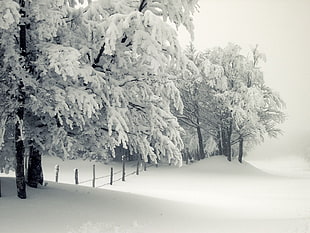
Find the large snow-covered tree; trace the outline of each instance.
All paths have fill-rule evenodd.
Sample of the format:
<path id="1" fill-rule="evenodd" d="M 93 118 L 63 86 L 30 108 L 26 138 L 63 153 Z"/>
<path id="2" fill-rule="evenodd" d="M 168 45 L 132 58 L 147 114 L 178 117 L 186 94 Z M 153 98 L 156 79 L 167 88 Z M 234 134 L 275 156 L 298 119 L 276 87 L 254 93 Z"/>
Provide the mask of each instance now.
<path id="1" fill-rule="evenodd" d="M 25 17 L 22 10 L 18 11 L 20 7 L 24 7 L 24 1 L 20 1 L 19 4 L 12 1 L 1 1 L 0 11 L 1 13 L 0 18 L 1 40 L 0 47 L 1 55 L 1 90 L 4 102 L 1 106 L 1 130 L 0 137 L 1 147 L 3 146 L 6 126 L 8 119 L 11 114 L 14 114 L 15 134 L 16 160 L 16 177 L 17 193 L 20 198 L 26 198 L 23 157 L 24 150 L 23 135 L 23 123 L 25 96 L 24 87 L 22 79 L 26 74 L 25 68 L 26 66 L 25 35 L 26 26 L 23 21 Z M 18 43 L 14 40 L 18 37 Z"/>
<path id="2" fill-rule="evenodd" d="M 163 156 L 180 164 L 183 145 L 180 135 L 181 129 L 176 118 L 171 112 L 170 108 L 173 104 L 176 110 L 182 111 L 182 103 L 179 92 L 174 83 L 175 76 L 168 71 L 172 69 L 181 70 L 185 60 L 178 42 L 175 28 L 184 25 L 191 34 L 193 27 L 191 17 L 195 10 L 197 1 L 193 0 L 166 1 L 156 0 L 108 0 L 88 1 L 85 7 L 78 7 L 78 3 L 84 4 L 84 1 L 52 0 L 38 0 L 14 2 L 1 0 L 0 9 L 3 13 L 0 18 L 1 48 L 1 92 L 4 96 L 2 108 L 0 142 L 4 144 L 4 136 L 10 120 L 20 125 L 22 134 L 16 140 L 28 147 L 34 163 L 40 163 L 40 154 L 49 154 L 64 157 L 80 156 L 94 158 L 105 158 L 108 150 L 113 153 L 115 147 L 120 145 L 142 155 L 143 159 L 149 158 L 155 161 Z M 24 108 L 23 121 L 17 113 L 20 107 Z M 40 181 L 36 173 L 33 187 Z M 19 93 L 23 94 L 23 102 L 18 101 Z M 21 50 L 20 43 L 23 38 L 25 48 Z M 22 144 L 21 153 L 25 149 Z"/>

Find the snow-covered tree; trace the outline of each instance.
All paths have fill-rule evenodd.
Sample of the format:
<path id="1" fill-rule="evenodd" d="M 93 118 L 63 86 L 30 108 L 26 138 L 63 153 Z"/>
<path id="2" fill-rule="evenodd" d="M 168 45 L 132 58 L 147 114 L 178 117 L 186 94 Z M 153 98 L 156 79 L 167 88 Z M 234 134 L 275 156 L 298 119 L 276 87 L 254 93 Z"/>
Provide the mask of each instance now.
<path id="1" fill-rule="evenodd" d="M 192 72 L 190 68 L 187 69 L 190 78 L 185 79 L 185 84 L 181 84 L 184 104 L 184 109 L 190 109 L 178 118 L 183 122 L 196 127 L 193 120 L 191 120 L 193 116 L 197 117 L 197 109 L 204 114 L 198 116 L 201 127 L 204 129 L 204 134 L 209 136 L 208 143 L 217 141 L 217 148 L 220 154 L 224 154 L 230 161 L 232 156 L 232 146 L 239 142 L 239 161 L 242 162 L 244 142 L 260 142 L 266 134 L 275 138 L 280 131 L 275 126 L 284 121 L 284 115 L 282 111 L 284 104 L 280 97 L 268 87 L 264 83 L 262 70 L 258 67 L 258 62 L 264 57 L 257 48 L 253 49 L 251 57 L 246 57 L 241 54 L 241 48 L 235 44 L 230 44 L 224 48 L 216 48 L 207 50 L 202 53 L 196 52 L 192 49 L 189 50 L 188 57 L 198 69 L 200 72 Z M 208 148 L 208 144 L 204 147 Z"/>
<path id="2" fill-rule="evenodd" d="M 264 83 L 263 73 L 259 65 L 259 61 L 266 61 L 265 55 L 259 52 L 257 44 L 256 46 L 251 52 L 251 56 L 246 58 L 245 69 L 243 77 L 244 89 L 243 94 L 239 97 L 238 106 L 235 111 L 235 124 L 234 143 L 239 142 L 238 157 L 239 161 L 242 162 L 243 154 L 244 141 L 248 144 L 258 143 L 264 140 L 265 135 L 272 137 L 276 137 L 282 132 L 277 126 L 285 120 L 285 115 L 282 110 L 285 106 L 285 104 L 279 95 Z"/>
<path id="3" fill-rule="evenodd" d="M 231 145 L 237 142 L 239 143 L 239 161 L 242 162 L 243 150 L 243 141 L 257 142 L 261 141 L 266 134 L 275 137 L 279 131 L 274 127 L 278 124 L 284 121 L 284 115 L 282 111 L 284 104 L 280 97 L 268 87 L 264 84 L 263 74 L 258 64 L 261 59 L 265 59 L 265 56 L 259 52 L 257 46 L 252 50 L 252 57 L 246 57 L 241 54 L 241 48 L 235 44 L 230 44 L 223 49 L 217 48 L 206 52 L 206 58 L 210 61 L 209 72 L 209 77 L 213 75 L 212 67 L 220 67 L 221 71 L 210 80 L 211 87 L 216 91 L 215 97 L 219 102 L 220 106 L 220 114 L 221 124 L 220 124 L 223 152 L 231 161 Z M 221 89 L 214 88 L 217 83 L 221 83 Z M 266 90 L 270 91 L 266 95 Z"/>
<path id="4" fill-rule="evenodd" d="M 17 193 L 20 198 L 26 198 L 24 173 L 23 158 L 24 149 L 23 138 L 23 119 L 25 95 L 23 88 L 24 88 L 22 78 L 26 76 L 25 67 L 26 67 L 25 56 L 25 30 L 26 28 L 23 20 L 25 17 L 22 10 L 19 13 L 19 8 L 24 6 L 24 1 L 20 1 L 19 4 L 11 0 L 7 1 L 0 1 L 0 8 L 0 30 L 1 40 L 0 44 L 1 62 L 0 60 L 1 68 L 1 89 L 3 100 L 3 105 L 1 105 L 1 131 L 0 135 L 1 137 L 0 141 L 1 143 L 0 147 L 2 147 L 4 143 L 5 129 L 10 115 L 14 114 L 15 134 L 16 160 L 16 175 Z M 15 40 L 15 38 L 19 38 L 18 45 Z"/>
<path id="5" fill-rule="evenodd" d="M 90 65 L 93 69 L 105 82 L 104 86 L 97 89 L 96 93 L 102 98 L 103 106 L 99 122 L 92 122 L 88 128 L 89 134 L 88 140 L 93 141 L 93 147 L 105 147 L 113 152 L 113 147 L 121 145 L 128 148 L 133 152 L 141 154 L 146 161 L 147 157 L 155 161 L 162 156 L 167 156 L 168 160 L 173 159 L 177 162 L 181 161 L 180 150 L 183 146 L 180 136 L 180 128 L 176 119 L 171 113 L 169 104 L 173 103 L 176 109 L 182 110 L 182 103 L 177 89 L 174 84 L 175 76 L 168 71 L 172 67 L 180 70 L 184 59 L 182 52 L 177 40 L 176 31 L 166 22 L 168 19 L 178 26 L 182 24 L 190 30 L 192 26 L 190 20 L 190 15 L 194 11 L 195 1 L 178 1 L 167 4 L 163 1 L 98 1 L 91 3 L 87 9 L 81 9 L 80 14 L 73 17 L 71 22 L 70 35 L 65 29 L 62 33 L 61 43 L 68 43 L 83 53 L 81 57 L 86 64 Z M 89 138 L 93 135 L 99 135 L 101 137 Z M 99 127 L 91 127 L 95 123 Z M 81 39 L 87 42 L 81 43 Z"/>
<path id="6" fill-rule="evenodd" d="M 191 17 L 195 10 L 197 1 L 193 0 L 166 1 L 156 0 L 107 0 L 89 1 L 85 7 L 77 7 L 85 1 L 45 0 L 20 1 L 20 5 L 11 0 L 7 1 L 1 0 L 0 9 L 2 13 L 0 21 L 1 45 L 1 93 L 5 93 L 1 122 L 0 142 L 4 142 L 5 129 L 9 118 L 20 125 L 22 134 L 15 140 L 23 143 L 20 150 L 23 157 L 24 144 L 31 149 L 34 163 L 39 163 L 41 153 L 67 157 L 81 156 L 91 158 L 105 158 L 108 154 L 104 151 L 114 151 L 115 147 L 120 145 L 142 155 L 143 159 L 149 158 L 155 161 L 163 156 L 180 164 L 183 145 L 180 135 L 181 129 L 176 118 L 170 111 L 171 106 L 180 111 L 183 107 L 179 92 L 174 83 L 175 77 L 169 70 L 173 69 L 181 71 L 185 60 L 178 42 L 176 32 L 171 23 L 178 27 L 183 24 L 192 34 L 193 27 Z M 23 108 L 22 121 L 17 116 L 19 107 Z M 23 102 L 18 101 L 18 96 L 23 93 Z M 24 48 L 20 49 L 22 41 Z"/>
<path id="7" fill-rule="evenodd" d="M 187 147 L 191 153 L 198 151 L 198 159 L 205 157 L 204 149 L 203 128 L 204 128 L 203 124 L 207 115 L 206 106 L 207 99 L 206 98 L 206 89 L 202 86 L 204 86 L 203 75 L 201 72 L 204 61 L 203 55 L 197 51 L 191 43 L 185 51 L 185 53 L 188 59 L 187 63 L 186 70 L 179 79 L 178 86 L 180 90 L 184 106 L 183 113 L 178 115 L 178 119 L 186 130 L 189 135 L 188 140 L 185 141 L 189 144 Z M 192 129 L 194 129 L 194 133 Z"/>

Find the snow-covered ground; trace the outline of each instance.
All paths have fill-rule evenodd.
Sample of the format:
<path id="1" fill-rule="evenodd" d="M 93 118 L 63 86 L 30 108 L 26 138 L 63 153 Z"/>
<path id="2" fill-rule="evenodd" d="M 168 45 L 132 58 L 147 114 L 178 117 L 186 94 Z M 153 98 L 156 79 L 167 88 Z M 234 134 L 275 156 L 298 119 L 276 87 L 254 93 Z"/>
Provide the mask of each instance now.
<path id="1" fill-rule="evenodd" d="M 282 135 L 277 138 L 266 139 L 262 145 L 258 145 L 253 151 L 252 150 L 246 158 L 251 164 L 269 173 L 283 176 L 296 177 L 306 177 L 310 178 L 310 132 L 307 130 L 292 130 L 294 131 L 289 131 Z"/>
<path id="2" fill-rule="evenodd" d="M 286 155 L 287 156 L 283 157 L 276 156 L 268 158 L 268 160 L 255 157 L 252 157 L 248 162 L 255 166 L 268 173 L 276 175 L 292 177 L 309 178 L 310 180 L 310 168 L 309 164 L 310 164 L 309 160 L 302 156 Z"/>
<path id="3" fill-rule="evenodd" d="M 231 163 L 227 162 L 223 157 L 214 157 L 179 168 L 162 165 L 155 167 L 149 167 L 146 172 L 141 172 L 140 176 L 132 175 L 127 177 L 126 182 L 118 182 L 95 189 L 71 184 L 74 182 L 73 169 L 79 168 L 81 181 L 91 179 L 93 163 L 79 160 L 71 161 L 62 161 L 55 158 L 44 158 L 44 171 L 46 180 L 55 180 L 54 166 L 60 164 L 59 183 L 48 181 L 48 186 L 37 189 L 28 188 L 28 200 L 21 200 L 16 197 L 14 183 L 14 179 L 9 177 L 2 177 L 2 198 L 0 198 L 0 219 L 1 233 L 108 233 L 167 233 L 261 233 L 310 233 L 310 179 L 306 176 L 296 176 L 289 173 L 284 176 L 270 174 L 262 171 L 253 166 L 264 165 L 262 160 L 251 158 L 250 163 L 239 164 L 235 161 Z M 96 164 L 97 177 L 109 174 L 110 165 Z M 135 170 L 134 164 L 129 164 L 127 168 L 128 173 Z M 108 177 L 103 181 L 98 180 L 97 185 L 108 183 Z M 116 171 L 120 168 L 120 164 L 112 163 Z M 91 185 L 90 182 L 83 185 Z"/>

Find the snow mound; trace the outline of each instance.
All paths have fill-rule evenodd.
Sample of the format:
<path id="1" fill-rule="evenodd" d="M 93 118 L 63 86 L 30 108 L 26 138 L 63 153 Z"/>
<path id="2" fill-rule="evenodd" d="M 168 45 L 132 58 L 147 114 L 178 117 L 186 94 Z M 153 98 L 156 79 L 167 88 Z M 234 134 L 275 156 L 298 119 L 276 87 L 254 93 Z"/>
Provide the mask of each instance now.
<path id="1" fill-rule="evenodd" d="M 268 175 L 265 172 L 245 161 L 241 163 L 236 159 L 235 159 L 230 162 L 223 156 L 215 156 L 208 158 L 195 163 L 191 165 L 192 167 L 187 166 L 184 170 L 184 172 L 197 172 L 206 174 L 206 175 L 215 173 L 219 175 L 248 175 L 246 176 L 255 175 Z"/>

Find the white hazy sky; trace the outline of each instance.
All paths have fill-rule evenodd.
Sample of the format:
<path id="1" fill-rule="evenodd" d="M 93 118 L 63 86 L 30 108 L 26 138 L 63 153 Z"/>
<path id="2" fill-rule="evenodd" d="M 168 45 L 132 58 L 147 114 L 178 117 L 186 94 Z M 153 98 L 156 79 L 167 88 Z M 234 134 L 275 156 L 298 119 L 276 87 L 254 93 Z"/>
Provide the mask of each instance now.
<path id="1" fill-rule="evenodd" d="M 237 43 L 243 48 L 247 50 L 258 44 L 262 52 L 266 53 L 267 62 L 262 65 L 264 73 L 265 81 L 273 90 L 277 91 L 287 104 L 286 112 L 288 116 L 286 121 L 281 128 L 288 133 L 303 130 L 310 130 L 310 18 L 310 0 L 199 0 L 200 12 L 194 16 L 195 34 L 194 45 L 200 50 L 217 46 L 225 46 L 229 42 Z M 184 47 L 189 41 L 189 35 L 184 29 L 180 29 L 179 35 L 181 44 Z"/>

